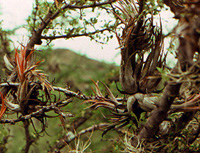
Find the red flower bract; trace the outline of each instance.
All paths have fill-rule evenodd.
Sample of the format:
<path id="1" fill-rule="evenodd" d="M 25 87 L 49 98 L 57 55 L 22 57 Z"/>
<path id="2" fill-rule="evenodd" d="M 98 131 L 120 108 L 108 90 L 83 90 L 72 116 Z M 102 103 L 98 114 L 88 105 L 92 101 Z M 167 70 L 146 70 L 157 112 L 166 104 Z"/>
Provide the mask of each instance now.
<path id="1" fill-rule="evenodd" d="M 2 104 L 0 112 L 0 120 L 1 118 L 5 112 L 6 111 L 5 100 L 3 95 L 0 91 L 1 98 L 2 100 Z"/>

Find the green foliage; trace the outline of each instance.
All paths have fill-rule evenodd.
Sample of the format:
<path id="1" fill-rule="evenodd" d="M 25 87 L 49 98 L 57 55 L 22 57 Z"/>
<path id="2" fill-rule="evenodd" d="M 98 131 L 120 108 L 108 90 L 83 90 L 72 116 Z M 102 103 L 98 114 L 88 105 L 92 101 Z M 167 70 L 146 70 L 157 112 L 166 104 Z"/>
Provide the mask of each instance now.
<path id="1" fill-rule="evenodd" d="M 145 11 L 147 11 L 153 13 L 153 15 L 155 15 L 159 14 L 159 13 L 161 10 L 162 5 L 157 4 L 159 3 L 162 4 L 164 3 L 158 2 L 158 3 L 154 0 L 150 0 L 143 6 L 145 7 Z"/>
<path id="2" fill-rule="evenodd" d="M 71 8 L 61 9 L 66 4 L 64 4 L 59 8 L 53 3 L 51 3 L 47 1 L 36 1 L 36 6 L 34 6 L 32 14 L 28 17 L 27 22 L 28 23 L 27 27 L 28 31 L 32 31 L 32 33 L 38 28 L 41 22 L 46 22 L 47 14 L 51 15 L 57 12 L 57 13 L 60 12 L 60 14 L 56 19 L 52 20 L 45 30 L 43 31 L 42 35 L 45 36 L 51 37 L 62 36 L 66 39 L 72 38 L 81 35 L 85 36 L 89 36 L 92 39 L 96 40 L 98 42 L 105 43 L 110 40 L 109 39 L 113 37 L 113 36 L 112 32 L 116 30 L 115 29 L 117 25 L 117 23 L 113 15 L 109 10 L 110 5 L 106 5 L 103 7 L 97 7 L 81 9 L 77 9 Z M 95 4 L 94 3 L 93 1 L 85 1 L 83 0 L 78 2 L 76 1 L 70 1 L 70 4 L 73 5 L 79 6 Z M 47 39 L 47 44 L 48 44 L 54 39 Z M 104 29 L 109 32 L 104 33 Z M 94 34 L 95 31 L 95 36 Z"/>

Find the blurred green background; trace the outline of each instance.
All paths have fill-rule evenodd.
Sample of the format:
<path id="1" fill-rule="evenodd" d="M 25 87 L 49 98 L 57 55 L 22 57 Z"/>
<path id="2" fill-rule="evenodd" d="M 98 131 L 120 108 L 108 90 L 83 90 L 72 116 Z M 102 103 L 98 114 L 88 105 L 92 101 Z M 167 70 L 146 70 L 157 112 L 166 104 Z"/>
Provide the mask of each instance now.
<path id="1" fill-rule="evenodd" d="M 119 93 L 116 88 L 115 82 L 113 81 L 118 81 L 119 75 L 119 67 L 113 64 L 108 64 L 104 62 L 101 62 L 90 59 L 83 55 L 78 54 L 66 49 L 48 49 L 46 50 L 36 51 L 36 61 L 40 60 L 44 60 L 38 68 L 44 71 L 48 76 L 49 81 L 52 82 L 53 85 L 63 87 L 70 87 L 70 90 L 77 92 L 81 92 L 88 96 L 93 95 L 92 87 L 95 88 L 92 80 L 96 81 L 99 80 L 107 84 L 111 89 L 114 95 L 118 95 Z M 66 126 L 66 130 L 62 128 L 62 124 L 59 117 L 53 118 L 48 118 L 46 124 L 47 125 L 46 132 L 43 132 L 37 142 L 32 145 L 30 152 L 34 152 L 40 153 L 47 152 L 50 148 L 52 146 L 57 142 L 57 140 L 67 133 L 73 120 L 79 117 L 84 116 L 87 111 L 88 104 L 82 104 L 84 100 L 80 100 L 76 98 L 73 98 L 73 102 L 62 109 L 75 115 L 74 117 L 68 118 L 65 120 Z M 90 142 L 91 144 L 87 148 L 86 152 L 117 152 L 120 142 L 118 135 L 115 131 L 109 132 L 102 139 L 102 131 L 94 131 L 94 132 L 86 134 L 77 139 L 70 144 L 63 148 L 63 152 L 68 152 L 76 148 L 78 142 L 80 141 L 79 149 L 82 150 L 83 146 Z M 25 145 L 25 138 L 24 129 L 22 123 L 16 123 L 15 125 L 1 124 L 0 127 L 1 128 L 0 133 L 1 143 L 3 146 L 3 140 L 6 134 L 11 136 L 8 139 L 8 143 L 6 144 L 7 152 L 14 153 L 20 153 Z M 106 120 L 102 115 L 108 115 L 110 111 L 103 109 L 99 109 L 97 110 L 89 110 L 90 114 L 92 114 L 87 121 L 76 130 L 77 133 L 83 129 L 99 123 L 106 122 Z M 34 124 L 38 133 L 41 129 L 42 125 L 37 119 L 33 119 Z M 32 132 L 32 136 L 36 138 L 36 133 L 33 128 L 33 126 L 29 126 Z M 51 93 L 55 94 L 57 98 L 61 98 L 65 96 L 56 92 Z M 100 83 L 101 91 L 106 95 L 105 89 Z M 51 112 L 47 115 L 56 115 L 55 113 Z M 12 118 L 17 118 L 17 116 L 13 115 Z M 92 136 L 90 141 L 89 137 Z M 117 150 L 113 149 L 117 147 Z"/>

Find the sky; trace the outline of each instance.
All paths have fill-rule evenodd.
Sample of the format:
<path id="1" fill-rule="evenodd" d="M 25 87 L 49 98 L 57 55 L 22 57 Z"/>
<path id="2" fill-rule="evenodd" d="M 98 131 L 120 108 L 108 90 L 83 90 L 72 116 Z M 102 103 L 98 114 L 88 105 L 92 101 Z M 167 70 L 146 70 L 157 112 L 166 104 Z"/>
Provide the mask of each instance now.
<path id="1" fill-rule="evenodd" d="M 57 48 L 67 48 L 73 50 L 73 51 L 82 54 L 80 55 L 85 55 L 90 58 L 111 63 L 121 64 L 120 63 L 120 50 L 116 48 L 119 48 L 118 43 L 116 37 L 115 37 L 106 44 L 104 45 L 97 43 L 94 41 L 90 41 L 90 39 L 86 37 L 81 37 L 77 38 L 68 40 L 60 39 L 53 41 L 54 47 Z M 33 6 L 34 0 L 0 0 L 0 10 L 1 14 L 0 16 L 0 20 L 4 20 L 3 21 L 2 25 L 4 29 L 12 29 L 18 26 L 24 25 L 26 24 L 26 20 L 31 13 L 32 8 Z M 163 11 L 161 12 L 161 16 L 163 23 L 164 28 L 164 33 L 168 33 L 166 32 L 169 31 L 174 27 L 171 23 L 177 22 L 173 19 L 172 20 L 173 14 L 168 11 Z M 28 41 L 28 33 L 24 28 L 20 28 L 20 29 L 16 31 L 16 36 L 15 36 L 11 38 L 13 42 L 12 46 L 15 47 L 19 46 L 19 43 Z M 169 41 L 166 41 L 165 46 L 167 46 L 168 42 Z"/>

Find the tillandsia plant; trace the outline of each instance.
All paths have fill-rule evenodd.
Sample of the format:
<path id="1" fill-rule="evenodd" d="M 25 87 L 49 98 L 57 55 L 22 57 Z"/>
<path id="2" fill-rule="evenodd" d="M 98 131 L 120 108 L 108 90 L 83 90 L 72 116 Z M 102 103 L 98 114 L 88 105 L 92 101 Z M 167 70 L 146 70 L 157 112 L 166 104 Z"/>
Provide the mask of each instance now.
<path id="1" fill-rule="evenodd" d="M 22 45 L 20 49 L 21 50 L 15 49 L 15 59 L 13 64 L 8 60 L 6 56 L 4 58 L 5 65 L 8 71 L 12 71 L 12 74 L 16 74 L 16 81 L 12 82 L 2 83 L 1 86 L 7 86 L 8 92 L 4 97 L 1 92 L 1 100 L 2 102 L 0 115 L 1 123 L 10 123 L 14 124 L 20 121 L 24 123 L 26 138 L 27 144 L 26 142 L 25 152 L 28 152 L 30 146 L 39 136 L 39 134 L 35 128 L 32 118 L 36 118 L 38 120 L 42 123 L 42 128 L 41 132 L 44 132 L 46 127 L 46 121 L 45 123 L 46 118 L 51 117 L 58 117 L 56 116 L 50 116 L 45 114 L 46 112 L 53 111 L 59 116 L 63 123 L 64 118 L 74 116 L 71 114 L 67 114 L 63 112 L 60 108 L 65 106 L 71 102 L 70 97 L 66 97 L 64 100 L 60 100 L 56 97 L 52 99 L 51 91 L 54 90 L 53 86 L 48 80 L 46 75 L 42 71 L 37 69 L 37 67 L 41 61 L 34 62 L 34 58 L 33 54 L 34 50 L 29 51 L 30 53 L 26 56 L 28 48 Z M 31 122 L 34 128 L 37 135 L 36 139 L 32 139 L 30 136 L 29 125 Z M 9 114 L 14 114 L 19 114 L 20 112 L 21 117 L 14 119 L 9 119 Z M 7 114 L 7 117 L 4 115 Z"/>
<path id="2" fill-rule="evenodd" d="M 34 51 L 33 49 L 27 57 L 26 56 L 27 48 L 23 46 L 22 46 L 20 50 L 16 49 L 15 50 L 15 64 L 13 65 L 10 63 L 6 57 L 4 59 L 8 70 L 12 71 L 16 71 L 17 76 L 17 80 L 19 84 L 18 88 L 17 89 L 12 89 L 11 90 L 7 95 L 9 102 L 7 102 L 7 106 L 10 110 L 23 113 L 22 114 L 22 115 L 26 115 L 36 110 L 35 106 L 41 103 L 42 104 L 41 100 L 38 99 L 39 92 L 37 91 L 41 88 L 45 93 L 46 97 L 50 97 L 50 91 L 53 89 L 51 85 L 47 79 L 45 74 L 44 74 L 39 70 L 35 69 L 41 61 L 34 63 L 30 60 L 30 58 Z M 16 93 L 14 94 L 14 90 L 16 90 Z"/>
<path id="3" fill-rule="evenodd" d="M 117 36 L 121 50 L 121 55 L 122 59 L 121 61 L 120 80 L 124 93 L 133 94 L 139 92 L 145 93 L 149 93 L 157 90 L 158 85 L 161 80 L 161 76 L 159 70 L 158 72 L 157 67 L 164 69 L 165 67 L 165 58 L 163 50 L 162 26 L 160 21 L 160 26 L 157 26 L 153 18 L 154 10 L 151 10 L 151 8 L 145 9 L 144 8 L 149 6 L 144 5 L 144 1 L 138 1 L 124 0 L 117 3 L 120 5 L 115 7 L 120 10 L 122 14 L 121 16 L 115 14 L 121 21 L 124 26 L 121 36 Z"/>

